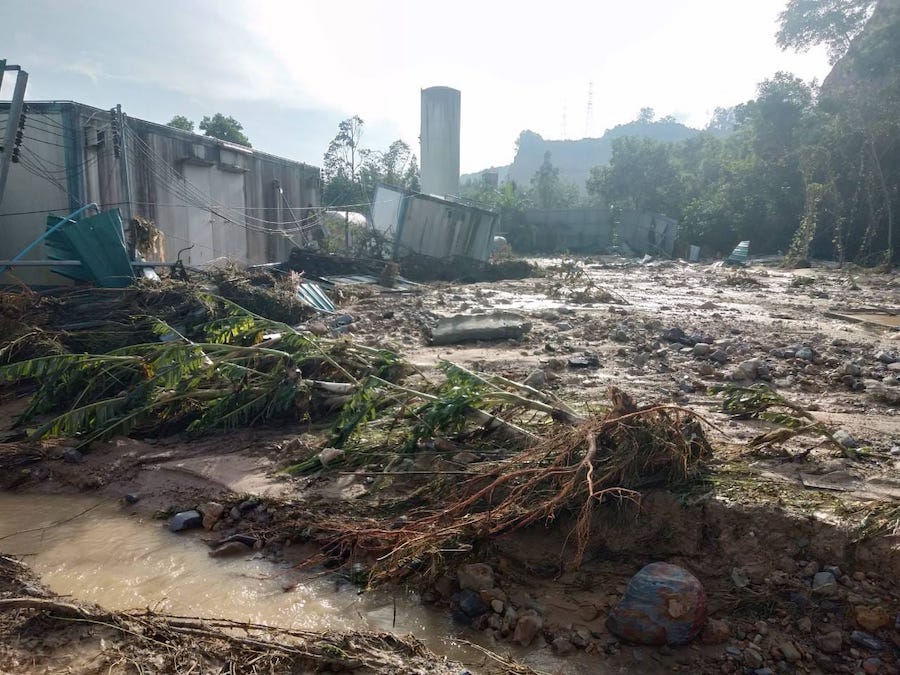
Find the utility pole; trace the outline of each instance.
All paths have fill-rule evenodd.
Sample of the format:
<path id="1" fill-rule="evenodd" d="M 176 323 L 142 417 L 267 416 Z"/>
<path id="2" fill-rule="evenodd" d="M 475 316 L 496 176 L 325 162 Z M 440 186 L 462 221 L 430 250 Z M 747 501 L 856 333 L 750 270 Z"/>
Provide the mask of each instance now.
<path id="1" fill-rule="evenodd" d="M 130 183 L 126 117 L 122 112 L 121 105 L 117 104 L 115 113 L 120 133 L 121 154 L 120 163 L 121 180 L 123 191 L 123 202 L 124 220 L 127 224 L 130 233 L 129 254 L 130 258 L 134 261 L 136 253 L 136 233 L 132 223 L 132 196 Z"/>
<path id="2" fill-rule="evenodd" d="M 21 142 L 22 136 L 24 100 L 28 77 L 27 73 L 20 66 L 14 65 L 7 66 L 3 59 L 0 63 L 0 85 L 2 85 L 2 74 L 6 71 L 17 71 L 16 82 L 9 110 L 3 144 L 0 148 L 0 203 L 2 205 L 10 162 L 18 162 L 18 147 Z"/>

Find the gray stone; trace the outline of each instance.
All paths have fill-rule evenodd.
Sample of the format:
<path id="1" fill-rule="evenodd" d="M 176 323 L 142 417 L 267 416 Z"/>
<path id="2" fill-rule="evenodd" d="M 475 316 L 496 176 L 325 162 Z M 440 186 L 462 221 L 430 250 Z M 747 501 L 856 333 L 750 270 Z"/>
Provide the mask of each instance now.
<path id="1" fill-rule="evenodd" d="M 885 350 L 881 350 L 875 354 L 875 359 L 882 363 L 889 364 L 895 363 L 899 360 L 897 354 Z"/>
<path id="2" fill-rule="evenodd" d="M 583 648 L 587 647 L 590 642 L 591 634 L 587 628 L 583 626 L 574 627 L 572 636 L 570 638 L 571 641 L 576 647 Z"/>
<path id="3" fill-rule="evenodd" d="M 795 357 L 807 361 L 813 361 L 815 357 L 815 353 L 813 349 L 808 346 L 803 346 L 795 351 Z"/>
<path id="4" fill-rule="evenodd" d="M 535 369 L 528 375 L 524 381 L 524 384 L 536 389 L 543 389 L 547 384 L 547 376 L 543 369 Z"/>
<path id="5" fill-rule="evenodd" d="M 491 601 L 490 606 L 493 611 L 498 614 L 502 614 L 505 608 L 504 602 L 501 600 L 496 598 Z"/>
<path id="6" fill-rule="evenodd" d="M 727 354 L 724 350 L 719 349 L 710 354 L 709 358 L 714 361 L 718 363 L 723 364 L 728 362 L 729 358 Z"/>
<path id="7" fill-rule="evenodd" d="M 705 357 L 709 356 L 711 352 L 711 348 L 709 344 L 702 342 L 697 342 L 692 349 L 693 355 L 699 357 Z"/>
<path id="8" fill-rule="evenodd" d="M 199 511 L 193 510 L 181 512 L 174 515 L 170 521 L 168 527 L 171 532 L 178 532 L 188 529 L 201 528 L 203 521 L 203 516 Z"/>
<path id="9" fill-rule="evenodd" d="M 760 668 L 763 664 L 763 658 L 761 653 L 757 649 L 749 648 L 743 652 L 743 660 L 746 666 L 753 668 Z"/>
<path id="10" fill-rule="evenodd" d="M 555 324 L 556 329 L 560 331 L 569 331 L 573 329 L 573 325 L 567 321 L 560 321 Z"/>
<path id="11" fill-rule="evenodd" d="M 458 604 L 461 611 L 467 616 L 473 618 L 489 612 L 487 605 L 482 600 L 477 592 L 469 589 L 463 589 L 460 593 Z"/>
<path id="12" fill-rule="evenodd" d="M 843 429 L 838 429 L 833 435 L 835 439 L 845 448 L 855 448 L 859 447 L 859 442 L 847 431 Z"/>
<path id="13" fill-rule="evenodd" d="M 833 592 L 837 587 L 837 582 L 835 577 L 831 572 L 823 571 L 815 574 L 812 581 L 812 588 L 813 592 L 821 594 L 828 594 Z"/>
<path id="14" fill-rule="evenodd" d="M 730 645 L 725 647 L 725 652 L 731 655 L 736 656 L 740 656 L 742 653 L 741 649 L 735 646 Z"/>
<path id="15" fill-rule="evenodd" d="M 858 630 L 851 631 L 850 640 L 852 643 L 864 648 L 874 651 L 881 651 L 884 647 L 883 642 L 866 632 Z"/>
<path id="16" fill-rule="evenodd" d="M 499 311 L 488 314 L 476 315 L 460 315 L 438 319 L 437 323 L 431 332 L 431 343 L 435 345 L 444 345 L 470 341 L 485 340 L 519 339 L 531 330 L 531 324 L 522 316 L 516 313 Z"/>
<path id="17" fill-rule="evenodd" d="M 761 668 L 758 668 L 753 671 L 754 675 L 774 675 L 774 671 L 771 668 L 765 667 Z"/>
<path id="18" fill-rule="evenodd" d="M 900 457 L 900 445 L 896 445 L 892 446 L 889 452 L 892 456 Z"/>
<path id="19" fill-rule="evenodd" d="M 736 588 L 744 588 L 749 585 L 750 581 L 746 574 L 738 566 L 731 569 L 731 580 Z"/>
<path id="20" fill-rule="evenodd" d="M 492 589 L 494 586 L 494 573 L 492 569 L 489 565 L 482 563 L 474 563 L 461 566 L 457 571 L 457 576 L 460 588 L 465 589 L 470 589 L 477 592 L 479 591 Z"/>
<path id="21" fill-rule="evenodd" d="M 609 335 L 610 339 L 615 342 L 622 343 L 628 342 L 629 338 L 628 334 L 623 328 L 618 328 L 611 331 Z"/>
<path id="22" fill-rule="evenodd" d="M 461 464 L 470 464 L 479 460 L 479 456 L 469 451 L 463 451 L 458 453 L 451 458 L 453 462 Z"/>
<path id="23" fill-rule="evenodd" d="M 837 566 L 824 566 L 823 569 L 824 571 L 829 572 L 836 578 L 834 579 L 839 579 L 842 575 L 841 569 Z"/>
<path id="24" fill-rule="evenodd" d="M 523 646 L 529 646 L 543 626 L 543 620 L 535 611 L 529 610 L 520 614 L 516 624 L 513 640 Z"/>

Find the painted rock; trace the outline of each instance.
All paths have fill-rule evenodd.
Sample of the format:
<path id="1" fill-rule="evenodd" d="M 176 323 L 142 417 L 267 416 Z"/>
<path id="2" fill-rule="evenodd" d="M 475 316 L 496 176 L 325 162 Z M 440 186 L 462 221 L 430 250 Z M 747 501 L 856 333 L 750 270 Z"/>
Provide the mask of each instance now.
<path id="1" fill-rule="evenodd" d="M 683 568 L 667 563 L 658 562 L 647 565 L 632 577 L 619 604 L 612 611 L 607 621 L 608 628 L 615 635 L 630 642 L 649 645 L 683 645 L 695 638 L 704 625 L 707 615 L 707 600 L 705 592 L 699 580 Z"/>

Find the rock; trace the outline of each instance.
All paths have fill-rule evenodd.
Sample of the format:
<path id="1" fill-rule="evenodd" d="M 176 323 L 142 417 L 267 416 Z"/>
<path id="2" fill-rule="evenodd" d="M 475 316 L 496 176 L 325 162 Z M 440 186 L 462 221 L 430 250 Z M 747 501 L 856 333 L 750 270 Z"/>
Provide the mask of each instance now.
<path id="1" fill-rule="evenodd" d="M 759 368 L 764 364 L 758 359 L 749 359 L 737 365 L 734 373 L 732 379 L 737 380 L 756 380 Z"/>
<path id="2" fill-rule="evenodd" d="M 744 588 L 749 585 L 750 581 L 746 574 L 745 574 L 741 568 L 735 567 L 731 571 L 731 580 L 736 588 Z"/>
<path id="3" fill-rule="evenodd" d="M 629 341 L 629 337 L 627 332 L 623 328 L 618 328 L 611 331 L 609 335 L 610 340 L 620 343 L 625 343 Z"/>
<path id="4" fill-rule="evenodd" d="M 727 641 L 730 636 L 730 626 L 726 621 L 718 619 L 709 619 L 706 624 L 701 635 L 701 642 L 706 645 L 712 645 L 721 644 Z"/>
<path id="5" fill-rule="evenodd" d="M 670 342 L 685 344 L 690 346 L 694 343 L 688 344 L 690 339 L 688 337 L 682 329 L 678 327 L 674 327 L 669 329 L 668 329 L 662 333 L 662 338 Z"/>
<path id="6" fill-rule="evenodd" d="M 556 329 L 559 331 L 569 331 L 573 329 L 573 325 L 567 321 L 560 321 L 555 324 Z"/>
<path id="7" fill-rule="evenodd" d="M 454 455 L 451 459 L 453 462 L 467 465 L 477 461 L 480 459 L 478 455 L 469 451 L 463 451 Z"/>
<path id="8" fill-rule="evenodd" d="M 216 544 L 216 546 L 231 542 L 239 542 L 250 548 L 259 549 L 263 547 L 263 540 L 253 536 L 244 534 L 237 533 L 220 540 Z"/>
<path id="9" fill-rule="evenodd" d="M 458 582 L 461 589 L 469 589 L 477 592 L 483 590 L 492 589 L 494 586 L 494 574 L 493 570 L 489 565 L 482 563 L 466 564 L 458 568 L 457 573 Z"/>
<path id="10" fill-rule="evenodd" d="M 552 650 L 556 655 L 561 657 L 570 655 L 575 652 L 575 647 L 568 637 L 560 636 L 553 640 L 551 644 Z"/>
<path id="11" fill-rule="evenodd" d="M 794 356 L 799 359 L 811 362 L 815 357 L 815 352 L 811 347 L 807 346 L 801 346 L 795 351 Z"/>
<path id="12" fill-rule="evenodd" d="M 431 345 L 444 345 L 470 341 L 485 340 L 519 339 L 531 330 L 532 324 L 522 316 L 512 312 L 497 311 L 488 314 L 470 315 L 459 315 L 439 319 L 431 332 Z"/>
<path id="13" fill-rule="evenodd" d="M 570 357 L 567 362 L 569 367 L 578 369 L 585 368 L 590 368 L 595 369 L 600 367 L 600 359 L 596 354 L 585 352 L 584 354 Z"/>
<path id="14" fill-rule="evenodd" d="M 230 541 L 220 545 L 216 548 L 210 551 L 208 555 L 214 558 L 233 556 L 246 554 L 251 552 L 252 548 L 240 541 Z"/>
<path id="15" fill-rule="evenodd" d="M 223 505 L 216 502 L 208 502 L 199 506 L 197 510 L 200 512 L 203 518 L 202 523 L 204 529 L 211 530 L 221 517 L 225 511 L 225 507 Z"/>
<path id="16" fill-rule="evenodd" d="M 520 614 L 516 623 L 513 640 L 522 646 L 529 646 L 543 626 L 543 620 L 534 610 L 527 610 Z"/>
<path id="17" fill-rule="evenodd" d="M 702 376 L 707 377 L 712 376 L 716 371 L 714 366 L 707 362 L 701 362 L 697 368 L 698 373 Z"/>
<path id="18" fill-rule="evenodd" d="M 864 672 L 868 675 L 875 675 L 878 673 L 881 663 L 880 659 L 872 657 L 865 660 L 862 666 Z"/>
<path id="19" fill-rule="evenodd" d="M 524 384 L 536 389 L 543 389 L 547 384 L 547 374 L 541 369 L 535 369 L 528 375 L 524 381 Z"/>
<path id="20" fill-rule="evenodd" d="M 881 651 L 884 647 L 883 643 L 878 639 L 866 632 L 857 630 L 851 631 L 850 640 L 851 642 L 861 647 L 874 651 Z"/>
<path id="21" fill-rule="evenodd" d="M 478 593 L 470 589 L 463 589 L 460 593 L 458 603 L 460 610 L 468 617 L 473 618 L 489 612 L 487 605 L 481 599 Z"/>
<path id="22" fill-rule="evenodd" d="M 229 515 L 232 519 L 236 521 L 241 519 L 242 514 L 239 508 L 236 506 L 230 509 Z"/>
<path id="23" fill-rule="evenodd" d="M 490 602 L 490 606 L 493 611 L 498 614 L 502 614 L 505 608 L 505 605 L 503 601 L 498 599 L 494 599 Z"/>
<path id="24" fill-rule="evenodd" d="M 774 675 L 774 671 L 771 668 L 765 667 L 761 668 L 758 668 L 753 671 L 753 675 Z"/>
<path id="25" fill-rule="evenodd" d="M 743 654 L 743 661 L 746 666 L 755 669 L 760 668 L 763 664 L 763 657 L 760 651 L 752 647 L 745 650 Z"/>
<path id="26" fill-rule="evenodd" d="M 199 511 L 193 510 L 181 512 L 174 515 L 170 521 L 168 527 L 171 532 L 178 532 L 188 529 L 192 529 L 201 527 L 203 522 L 203 516 Z"/>
<path id="27" fill-rule="evenodd" d="M 833 435 L 835 439 L 845 448 L 855 448 L 859 447 L 859 442 L 847 431 L 843 429 L 838 429 Z"/>
<path id="28" fill-rule="evenodd" d="M 699 580 L 683 568 L 662 562 L 646 565 L 629 581 L 622 598 L 609 615 L 607 625 L 611 632 L 621 638 L 640 644 L 658 645 L 667 644 L 671 646 L 687 644 L 701 631 L 706 620 L 707 610 L 706 594 Z"/>
<path id="29" fill-rule="evenodd" d="M 727 354 L 724 350 L 718 349 L 713 352 L 709 357 L 712 360 L 718 363 L 723 364 L 728 362 L 729 358 Z"/>
<path id="30" fill-rule="evenodd" d="M 801 654 L 791 641 L 783 641 L 778 644 L 778 648 L 785 660 L 791 663 L 799 662 L 803 656 Z"/>
<path id="31" fill-rule="evenodd" d="M 821 567 L 818 561 L 809 561 L 803 568 L 801 572 L 802 576 L 807 577 L 812 577 L 821 571 Z"/>
<path id="32" fill-rule="evenodd" d="M 571 642 L 577 647 L 582 648 L 586 648 L 590 642 L 591 634 L 587 628 L 583 626 L 574 627 L 572 636 L 570 638 Z"/>
<path id="33" fill-rule="evenodd" d="M 77 464 L 84 462 L 84 457 L 82 453 L 78 450 L 74 448 L 66 448 L 62 453 L 62 459 L 68 463 Z"/>
<path id="34" fill-rule="evenodd" d="M 806 616 L 800 618 L 797 622 L 797 629 L 804 633 L 810 633 L 812 629 L 812 621 L 810 617 Z"/>
<path id="35" fill-rule="evenodd" d="M 895 445 L 890 448 L 889 454 L 892 456 L 900 457 L 900 446 L 896 445 Z"/>
<path id="36" fill-rule="evenodd" d="M 842 576 L 842 572 L 839 566 L 832 565 L 827 565 L 823 567 L 823 570 L 829 572 L 837 579 L 838 579 Z"/>
<path id="37" fill-rule="evenodd" d="M 123 498 L 126 503 L 130 505 L 136 504 L 140 499 L 140 495 L 136 493 L 127 493 Z"/>
<path id="38" fill-rule="evenodd" d="M 823 652 L 827 654 L 832 654 L 837 653 L 841 650 L 843 643 L 843 633 L 839 630 L 835 630 L 819 636 L 815 640 L 817 647 Z"/>
<path id="39" fill-rule="evenodd" d="M 344 456 L 344 450 L 336 448 L 327 447 L 320 451 L 317 457 L 323 468 L 326 468 Z"/>
<path id="40" fill-rule="evenodd" d="M 883 350 L 876 353 L 875 357 L 879 362 L 887 364 L 892 364 L 896 362 L 900 359 L 896 353 Z"/>
<path id="41" fill-rule="evenodd" d="M 710 355 L 711 351 L 711 348 L 709 344 L 701 342 L 699 342 L 693 346 L 692 353 L 694 356 L 704 358 Z"/>
<path id="42" fill-rule="evenodd" d="M 812 581 L 812 589 L 814 593 L 826 595 L 834 592 L 837 587 L 837 582 L 834 576 L 831 572 L 822 571 L 815 574 Z"/>

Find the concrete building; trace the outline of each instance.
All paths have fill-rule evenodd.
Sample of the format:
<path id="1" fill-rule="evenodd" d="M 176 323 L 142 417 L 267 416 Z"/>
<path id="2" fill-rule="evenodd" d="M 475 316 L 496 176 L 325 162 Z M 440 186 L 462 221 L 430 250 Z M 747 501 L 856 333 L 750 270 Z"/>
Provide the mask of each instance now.
<path id="1" fill-rule="evenodd" d="M 286 260 L 291 248 L 306 241 L 316 231 L 322 194 L 319 168 L 223 141 L 132 118 L 120 129 L 113 112 L 69 101 L 28 102 L 20 162 L 11 167 L 0 209 L 0 259 L 10 259 L 44 231 L 47 212 L 64 215 L 92 201 L 104 209 L 119 207 L 126 222 L 131 215 L 152 221 L 164 234 L 164 260 L 175 261 L 179 250 L 194 246 L 182 254 L 183 262 L 197 266 L 224 258 L 251 265 Z M 34 285 L 60 284 L 64 280 L 42 267 L 16 267 L 15 279 Z M 0 129 L 5 127 L 9 104 L 0 102 Z M 28 259 L 46 259 L 42 245 L 29 254 Z M 0 283 L 15 281 L 7 271 Z M 126 195 L 126 183 L 130 188 L 130 199 Z"/>
<path id="2" fill-rule="evenodd" d="M 459 195 L 460 159 L 461 95 L 458 90 L 439 86 L 421 90 L 421 129 L 420 134 L 421 152 L 421 192 L 443 197 Z"/>

